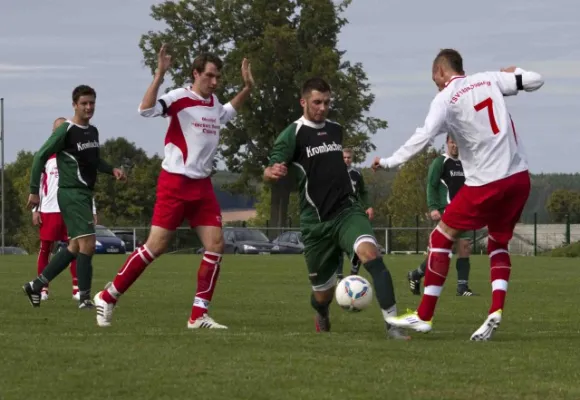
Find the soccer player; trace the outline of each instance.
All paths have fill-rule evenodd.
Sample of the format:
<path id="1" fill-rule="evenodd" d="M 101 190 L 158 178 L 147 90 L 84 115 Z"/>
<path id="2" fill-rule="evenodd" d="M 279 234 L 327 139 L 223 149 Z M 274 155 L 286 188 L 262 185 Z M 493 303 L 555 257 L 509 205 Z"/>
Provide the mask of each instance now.
<path id="1" fill-rule="evenodd" d="M 452 132 L 459 148 L 459 156 L 463 164 L 466 182 L 447 207 L 440 222 L 430 235 L 428 260 L 422 299 L 416 312 L 389 318 L 388 322 L 398 327 L 409 328 L 421 332 L 429 332 L 432 328 L 432 318 L 449 269 L 451 248 L 462 232 L 489 227 L 488 246 L 492 292 L 492 301 L 486 321 L 472 334 L 471 339 L 476 341 L 489 340 L 501 322 L 511 269 L 508 244 L 512 237 L 515 225 L 520 217 L 530 192 L 530 180 L 526 156 L 522 147 L 521 138 L 516 132 L 505 102 L 504 96 L 516 95 L 521 91 L 531 92 L 539 89 L 545 83 L 539 74 L 514 67 L 506 68 L 496 72 L 484 72 L 466 76 L 463 70 L 462 56 L 454 49 L 442 49 L 435 58 L 432 68 L 432 79 L 440 90 L 432 102 L 423 127 L 417 129 L 414 135 L 389 158 L 374 158 L 373 167 L 393 168 L 405 162 L 418 153 L 438 134 Z"/>
<path id="2" fill-rule="evenodd" d="M 214 159 L 220 139 L 220 128 L 234 117 L 250 94 L 254 84 L 248 59 L 243 59 L 241 71 L 245 87 L 228 103 L 222 106 L 214 93 L 220 80 L 222 65 L 220 58 L 211 54 L 201 54 L 194 59 L 191 72 L 194 83 L 190 86 L 176 89 L 157 97 L 164 76 L 171 64 L 171 57 L 167 52 L 167 46 L 163 45 L 158 54 L 158 67 L 152 83 L 147 90 L 138 109 L 143 117 L 167 117 L 169 122 L 165 140 L 165 154 L 157 187 L 157 195 L 152 218 L 150 234 L 145 244 L 134 251 L 128 258 L 111 284 L 107 284 L 104 290 L 96 294 L 94 300 L 97 307 L 97 324 L 102 327 L 110 326 L 115 304 L 153 261 L 165 252 L 174 235 L 174 231 L 186 220 L 195 230 L 205 249 L 197 276 L 197 287 L 187 327 L 191 329 L 205 328 L 210 329 L 228 329 L 225 325 L 219 324 L 208 315 L 208 309 L 217 283 L 224 246 L 221 211 L 212 186 L 211 176 Z"/>
<path id="3" fill-rule="evenodd" d="M 343 129 L 340 125 L 327 119 L 332 91 L 328 83 L 320 78 L 312 78 L 303 83 L 300 102 L 303 109 L 303 116 L 288 126 L 277 138 L 270 156 L 269 165 L 264 172 L 264 180 L 276 181 L 288 174 L 288 168 L 293 168 L 298 179 L 301 212 L 300 221 L 302 235 L 305 247 L 304 252 L 312 287 L 311 304 L 315 311 L 315 326 L 317 332 L 330 332 L 329 306 L 334 296 L 337 265 L 342 252 L 346 252 L 351 259 L 359 258 L 373 279 L 376 296 L 385 320 L 389 316 L 396 316 L 397 311 L 392 278 L 381 257 L 369 219 L 354 192 L 347 168 L 342 158 Z M 409 339 L 400 330 L 385 323 L 387 336 L 398 339 Z"/>
<path id="4" fill-rule="evenodd" d="M 59 241 L 68 242 L 68 236 L 65 223 L 62 217 L 58 204 L 57 196 L 58 188 L 58 180 L 59 176 L 56 155 L 54 154 L 49 158 L 44 167 L 41 177 L 41 181 L 39 193 L 40 199 L 39 207 L 33 209 L 33 225 L 39 226 L 40 248 L 37 263 L 37 273 L 40 275 L 48 263 L 55 246 Z M 76 259 L 73 259 L 70 264 L 70 269 L 72 280 L 72 296 L 74 300 L 80 300 L 78 286 L 78 282 L 76 270 Z M 48 300 L 49 296 L 48 284 L 41 290 L 41 301 Z M 66 122 L 66 118 L 60 117 L 53 122 L 53 133 L 62 123 Z M 93 199 L 93 211 L 94 223 L 97 223 L 96 209 Z"/>
<path id="5" fill-rule="evenodd" d="M 343 148 L 343 159 L 347 167 L 347 168 L 355 194 L 358 198 L 362 205 L 366 210 L 365 212 L 369 218 L 369 220 L 372 220 L 374 216 L 374 211 L 369 202 L 368 197 L 368 192 L 365 185 L 362 173 L 352 166 L 353 158 L 353 151 L 349 148 Z M 344 278 L 343 272 L 344 256 L 341 252 L 337 272 L 337 278 L 338 282 Z M 360 262 L 353 264 L 351 259 L 351 268 L 350 275 L 357 275 L 360 267 Z"/>
<path id="6" fill-rule="evenodd" d="M 39 307 L 41 300 L 41 290 L 55 278 L 76 258 L 77 264 L 79 295 L 79 308 L 92 308 L 93 304 L 91 299 L 92 261 L 96 243 L 93 210 L 93 194 L 98 172 L 106 173 L 114 176 L 118 179 L 125 179 L 124 171 L 112 167 L 100 157 L 99 131 L 90 122 L 95 110 L 96 93 L 94 89 L 84 84 L 75 88 L 72 93 L 74 117 L 59 126 L 35 155 L 31 171 L 30 192 L 28 200 L 28 208 L 37 207 L 40 202 L 39 193 L 41 176 L 45 165 L 51 155 L 55 154 L 59 176 L 57 197 L 59 206 L 70 240 L 67 248 L 56 253 L 38 277 L 22 287 L 33 307 Z"/>
<path id="7" fill-rule="evenodd" d="M 465 182 L 464 172 L 461 162 L 458 158 L 458 148 L 452 136 L 448 134 L 446 139 L 447 153 L 441 155 L 434 159 L 429 168 L 427 187 L 427 201 L 431 219 L 435 221 L 439 221 L 447 205 L 454 197 Z M 457 245 L 458 258 L 456 262 L 457 276 L 457 296 L 474 296 L 473 291 L 469 288 L 468 283 L 470 268 L 470 255 L 471 247 L 470 232 L 461 233 Z M 426 258 L 421 265 L 415 270 L 408 272 L 408 279 L 411 292 L 416 295 L 420 295 L 420 281 L 424 276 L 427 263 Z"/>

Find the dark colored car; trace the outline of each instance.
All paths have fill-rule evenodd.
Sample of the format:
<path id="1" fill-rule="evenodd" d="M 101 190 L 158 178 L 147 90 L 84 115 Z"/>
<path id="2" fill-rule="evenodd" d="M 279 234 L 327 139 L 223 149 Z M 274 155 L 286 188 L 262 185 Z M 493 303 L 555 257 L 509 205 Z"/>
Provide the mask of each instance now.
<path id="1" fill-rule="evenodd" d="M 225 254 L 271 254 L 274 245 L 272 244 L 264 233 L 259 230 L 244 228 L 224 228 Z M 200 249 L 201 253 L 204 249 Z"/>
<path id="2" fill-rule="evenodd" d="M 278 254 L 302 254 L 304 251 L 304 244 L 302 241 L 302 237 L 301 232 L 297 231 L 289 231 L 283 233 L 271 242 L 275 245 L 272 252 Z"/>
<path id="3" fill-rule="evenodd" d="M 135 242 L 137 248 L 141 246 L 143 243 L 139 240 L 137 239 L 136 238 L 134 242 L 134 234 L 133 230 L 112 230 L 113 233 L 125 243 L 125 248 L 127 252 L 132 252 L 135 250 L 134 245 Z"/>
<path id="4" fill-rule="evenodd" d="M 126 245 L 124 241 L 115 235 L 112 231 L 105 227 L 101 225 L 95 225 L 96 237 L 96 243 L 95 254 L 124 254 L 126 251 Z"/>
<path id="5" fill-rule="evenodd" d="M 25 250 L 19 247 L 7 246 L 5 247 L 0 247 L 0 254 L 9 255 L 28 255 L 29 253 Z"/>

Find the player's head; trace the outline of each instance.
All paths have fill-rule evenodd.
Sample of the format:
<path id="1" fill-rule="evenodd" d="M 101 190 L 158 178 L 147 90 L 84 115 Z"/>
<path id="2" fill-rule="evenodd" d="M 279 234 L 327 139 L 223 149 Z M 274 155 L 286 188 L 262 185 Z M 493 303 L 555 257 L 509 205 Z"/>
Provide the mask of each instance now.
<path id="1" fill-rule="evenodd" d="M 331 92 L 330 85 L 322 78 L 315 77 L 305 81 L 302 87 L 300 103 L 304 111 L 303 115 L 306 119 L 317 123 L 324 122 L 328 114 L 330 108 Z"/>
<path id="2" fill-rule="evenodd" d="M 442 49 L 434 59 L 432 69 L 432 78 L 439 90 L 442 90 L 451 77 L 455 75 L 464 75 L 463 64 L 463 60 L 459 52 L 453 49 Z"/>
<path id="3" fill-rule="evenodd" d="M 63 123 L 66 121 L 66 118 L 62 117 L 58 117 L 53 123 L 53 132 Z"/>
<path id="4" fill-rule="evenodd" d="M 217 56 L 211 53 L 204 53 L 197 56 L 194 60 L 192 66 L 193 89 L 205 98 L 209 97 L 214 93 L 218 86 L 221 75 L 223 64 L 222 60 Z"/>
<path id="5" fill-rule="evenodd" d="M 352 149 L 348 148 L 344 148 L 343 151 L 343 159 L 348 168 L 349 167 L 352 165 L 353 159 L 353 153 Z"/>
<path id="6" fill-rule="evenodd" d="M 450 156 L 455 158 L 458 157 L 458 148 L 456 143 L 453 137 L 449 134 L 448 133 L 446 140 L 447 148 L 447 152 Z"/>
<path id="7" fill-rule="evenodd" d="M 76 116 L 82 120 L 87 121 L 94 115 L 96 98 L 96 91 L 92 88 L 86 85 L 80 85 L 75 88 L 72 93 L 72 98 L 74 111 Z"/>

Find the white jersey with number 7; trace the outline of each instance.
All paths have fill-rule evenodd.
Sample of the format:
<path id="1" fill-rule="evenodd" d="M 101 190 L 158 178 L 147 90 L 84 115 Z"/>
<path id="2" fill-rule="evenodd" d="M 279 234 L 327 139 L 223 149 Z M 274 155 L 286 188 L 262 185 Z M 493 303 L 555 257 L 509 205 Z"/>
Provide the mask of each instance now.
<path id="1" fill-rule="evenodd" d="M 423 127 L 418 128 L 413 136 L 389 158 L 380 160 L 380 165 L 386 168 L 395 167 L 407 161 L 427 146 L 439 134 L 449 133 L 454 137 L 459 149 L 459 157 L 463 165 L 465 176 L 465 184 L 469 186 L 479 186 L 503 179 L 516 173 L 528 170 L 527 159 L 521 143 L 521 137 L 517 135 L 515 126 L 508 111 L 504 96 L 516 95 L 520 90 L 531 92 L 539 89 L 544 83 L 539 74 L 517 68 L 514 73 L 504 72 L 484 72 L 466 76 L 454 76 L 436 96 L 432 102 Z"/>

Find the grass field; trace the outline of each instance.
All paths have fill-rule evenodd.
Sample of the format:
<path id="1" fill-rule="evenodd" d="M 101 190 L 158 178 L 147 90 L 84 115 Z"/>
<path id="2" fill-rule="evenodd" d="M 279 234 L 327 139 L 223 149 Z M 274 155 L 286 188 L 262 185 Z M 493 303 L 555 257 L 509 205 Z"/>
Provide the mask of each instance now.
<path id="1" fill-rule="evenodd" d="M 51 298 L 38 309 L 31 308 L 19 287 L 34 276 L 36 257 L 0 256 L 0 396 L 1 400 L 30 398 L 53 399 L 241 399 L 245 400 L 278 399 L 396 399 L 580 399 L 579 329 L 580 267 L 575 259 L 514 257 L 514 268 L 503 322 L 492 343 L 469 342 L 470 334 L 484 321 L 489 303 L 488 258 L 473 257 L 471 287 L 483 296 L 463 299 L 455 296 L 455 272 L 452 266 L 449 281 L 440 301 L 433 332 L 426 335 L 414 334 L 411 342 L 387 341 L 378 306 L 355 315 L 332 306 L 333 333 L 316 335 L 313 328 L 313 313 L 309 304 L 309 289 L 303 259 L 297 256 L 226 256 L 211 313 L 217 321 L 230 326 L 228 331 L 190 331 L 185 328 L 195 287 L 199 256 L 167 256 L 155 262 L 120 302 L 111 328 L 97 328 L 93 311 L 78 310 L 70 295 L 70 276 L 67 271 L 52 284 Z M 422 261 L 420 256 L 384 257 L 394 276 L 400 311 L 417 306 L 419 298 L 411 295 L 406 287 L 405 272 Z M 93 285 L 95 292 L 113 277 L 125 256 L 96 256 Z"/>

